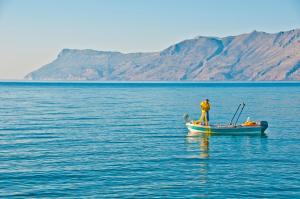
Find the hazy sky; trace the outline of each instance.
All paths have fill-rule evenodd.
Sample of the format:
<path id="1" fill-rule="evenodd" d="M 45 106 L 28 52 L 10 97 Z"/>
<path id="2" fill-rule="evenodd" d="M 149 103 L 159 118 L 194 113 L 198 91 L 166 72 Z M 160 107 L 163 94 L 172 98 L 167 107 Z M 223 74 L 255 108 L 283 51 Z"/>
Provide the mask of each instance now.
<path id="1" fill-rule="evenodd" d="M 295 0 L 0 0 L 0 79 L 20 79 L 33 70 L 54 60 L 59 52 L 63 48 L 88 49 L 132 52 L 159 51 L 179 41 L 201 35 L 206 36 L 226 36 L 249 32 L 256 30 L 268 32 L 275 32 L 300 28 L 300 0 Z"/>

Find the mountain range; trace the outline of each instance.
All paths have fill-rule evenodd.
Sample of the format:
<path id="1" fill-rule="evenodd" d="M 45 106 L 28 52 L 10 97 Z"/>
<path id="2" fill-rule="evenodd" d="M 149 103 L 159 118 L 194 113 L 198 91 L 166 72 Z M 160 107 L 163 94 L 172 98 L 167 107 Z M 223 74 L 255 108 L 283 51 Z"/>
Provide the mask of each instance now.
<path id="1" fill-rule="evenodd" d="M 73 49 L 64 49 L 60 52 L 55 60 L 26 75 L 24 79 L 33 80 L 66 80 L 135 81 L 143 80 L 148 81 L 172 81 L 189 80 L 193 81 L 202 80 L 225 81 L 253 81 L 276 80 L 300 80 L 300 29 L 297 29 L 288 31 L 275 33 L 269 33 L 254 31 L 250 33 L 220 38 L 216 37 L 204 37 L 202 36 L 182 41 L 171 46 L 159 52 L 139 53 L 127 53 L 104 51 L 99 51 L 88 49 L 83 50 Z"/>

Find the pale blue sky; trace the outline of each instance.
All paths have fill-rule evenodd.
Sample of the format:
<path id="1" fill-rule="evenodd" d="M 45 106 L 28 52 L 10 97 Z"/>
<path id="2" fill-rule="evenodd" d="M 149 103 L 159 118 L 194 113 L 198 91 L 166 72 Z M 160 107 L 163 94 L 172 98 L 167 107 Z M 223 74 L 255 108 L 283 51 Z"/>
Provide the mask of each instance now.
<path id="1" fill-rule="evenodd" d="M 179 41 L 201 35 L 206 36 L 221 36 L 235 35 L 256 30 L 268 32 L 275 32 L 300 28 L 300 0 L 294 0 L 17 0 L 0 0 L 0 79 L 20 79 L 29 72 L 53 60 L 62 48 L 108 50 L 125 52 L 154 51 L 159 51 Z"/>

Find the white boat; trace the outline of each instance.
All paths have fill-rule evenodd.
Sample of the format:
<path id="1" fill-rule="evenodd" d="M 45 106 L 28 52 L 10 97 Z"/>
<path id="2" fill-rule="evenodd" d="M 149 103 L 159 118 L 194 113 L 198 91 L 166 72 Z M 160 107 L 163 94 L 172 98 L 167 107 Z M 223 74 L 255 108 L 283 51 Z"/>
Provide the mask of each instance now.
<path id="1" fill-rule="evenodd" d="M 212 125 L 206 126 L 199 124 L 195 121 L 188 121 L 190 122 L 186 122 L 186 126 L 190 132 L 195 133 L 203 133 L 219 135 L 252 135 L 263 134 L 268 127 L 268 122 L 266 121 L 262 121 L 256 122 L 250 126 L 244 125 L 245 124 L 237 125 Z"/>
<path id="2" fill-rule="evenodd" d="M 185 124 L 188 129 L 191 133 L 203 133 L 219 135 L 251 135 L 264 134 L 265 131 L 268 127 L 268 122 L 266 121 L 261 121 L 255 122 L 251 121 L 247 121 L 242 124 L 237 125 L 238 120 L 245 106 L 245 103 L 241 103 L 238 107 L 233 117 L 228 125 L 224 124 L 215 125 L 211 125 L 207 126 L 203 125 L 198 121 L 189 120 L 189 115 L 187 114 L 184 115 Z M 240 110 L 240 111 L 237 118 L 234 124 L 233 121 L 239 110 Z M 241 111 L 240 109 L 242 106 Z"/>

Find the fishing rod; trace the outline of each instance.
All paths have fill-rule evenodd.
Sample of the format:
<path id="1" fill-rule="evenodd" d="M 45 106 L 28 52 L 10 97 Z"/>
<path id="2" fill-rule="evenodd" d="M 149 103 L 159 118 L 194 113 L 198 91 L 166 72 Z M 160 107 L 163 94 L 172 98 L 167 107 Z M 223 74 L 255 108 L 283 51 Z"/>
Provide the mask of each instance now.
<path id="1" fill-rule="evenodd" d="M 241 105 L 240 103 L 235 113 L 234 114 L 234 115 L 229 124 L 230 125 L 232 125 L 232 123 Z"/>
<path id="2" fill-rule="evenodd" d="M 245 103 L 243 101 L 243 105 L 237 119 L 234 126 L 236 126 L 237 123 L 240 117 L 243 110 L 245 106 Z"/>

